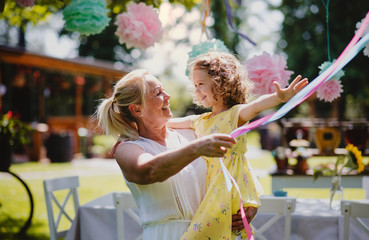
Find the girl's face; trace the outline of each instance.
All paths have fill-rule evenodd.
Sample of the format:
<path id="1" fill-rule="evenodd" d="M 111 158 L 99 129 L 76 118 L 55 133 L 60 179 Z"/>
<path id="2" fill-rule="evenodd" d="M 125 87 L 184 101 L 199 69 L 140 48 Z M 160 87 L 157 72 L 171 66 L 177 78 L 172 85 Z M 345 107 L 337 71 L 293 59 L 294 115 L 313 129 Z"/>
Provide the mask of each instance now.
<path id="1" fill-rule="evenodd" d="M 142 117 L 144 120 L 146 122 L 154 124 L 154 122 L 166 123 L 169 119 L 173 116 L 169 107 L 169 100 L 171 96 L 167 93 L 164 90 L 161 83 L 157 79 L 157 78 L 152 75 L 146 75 L 145 78 L 148 85 L 148 89 L 145 97 L 146 105 L 142 112 Z"/>
<path id="2" fill-rule="evenodd" d="M 215 95 L 213 91 L 213 82 L 210 75 L 206 72 L 208 71 L 204 69 L 195 69 L 193 72 L 193 82 L 196 90 L 195 92 L 197 100 L 198 98 L 199 103 L 205 107 L 212 107 L 218 103 L 219 102 L 215 99 Z"/>

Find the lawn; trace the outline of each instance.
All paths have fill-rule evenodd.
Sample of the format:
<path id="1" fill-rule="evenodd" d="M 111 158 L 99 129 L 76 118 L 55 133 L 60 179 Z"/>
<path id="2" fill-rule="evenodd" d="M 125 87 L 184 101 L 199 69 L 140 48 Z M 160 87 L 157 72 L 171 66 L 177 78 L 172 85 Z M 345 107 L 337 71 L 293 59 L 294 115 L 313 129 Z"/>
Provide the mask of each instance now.
<path id="1" fill-rule="evenodd" d="M 117 166 L 114 168 L 115 162 L 112 160 L 97 161 L 91 160 L 82 160 L 92 162 L 89 164 L 77 163 L 59 163 L 47 164 L 35 163 L 13 164 L 10 170 L 22 177 L 29 187 L 32 193 L 34 202 L 34 212 L 31 226 L 28 230 L 26 236 L 15 235 L 28 218 L 30 209 L 29 199 L 26 191 L 19 181 L 7 173 L 0 173 L 0 239 L 20 239 L 24 240 L 29 239 L 49 239 L 49 233 L 46 208 L 43 189 L 43 179 L 56 177 L 78 175 L 80 180 L 79 195 L 80 204 L 83 204 L 96 198 L 112 191 L 127 191 L 123 178 Z M 109 166 L 104 168 L 104 163 Z"/>
<path id="2" fill-rule="evenodd" d="M 36 239 L 40 240 L 49 239 L 49 234 L 46 208 L 42 183 L 44 179 L 66 176 L 78 175 L 80 180 L 79 195 L 81 205 L 107 193 L 114 191 L 127 191 L 123 178 L 119 169 L 114 160 L 109 159 L 103 160 L 87 159 L 85 160 L 79 160 L 68 163 L 58 163 L 46 164 L 33 162 L 18 164 L 12 164 L 10 170 L 20 176 L 28 185 L 33 195 L 35 207 L 31 226 L 25 235 L 21 236 L 16 234 L 27 219 L 30 209 L 28 196 L 24 188 L 18 180 L 6 173 L 0 173 L 0 239 L 14 239 L 31 240 Z M 268 174 L 275 166 L 274 159 L 269 151 L 258 151 L 254 154 L 251 154 L 249 158 L 252 166 L 258 173 L 266 194 L 271 194 L 271 178 Z M 288 195 L 300 198 L 329 198 L 329 189 L 288 189 Z M 365 191 L 361 189 L 344 189 L 344 199 L 360 199 L 365 198 Z M 260 147 L 258 134 L 254 132 L 250 132 L 248 142 L 251 153 L 253 149 Z M 323 162 L 334 161 L 336 158 L 328 157 L 321 157 L 309 159 L 309 166 L 315 166 Z M 365 158 L 366 164 L 369 160 Z"/>

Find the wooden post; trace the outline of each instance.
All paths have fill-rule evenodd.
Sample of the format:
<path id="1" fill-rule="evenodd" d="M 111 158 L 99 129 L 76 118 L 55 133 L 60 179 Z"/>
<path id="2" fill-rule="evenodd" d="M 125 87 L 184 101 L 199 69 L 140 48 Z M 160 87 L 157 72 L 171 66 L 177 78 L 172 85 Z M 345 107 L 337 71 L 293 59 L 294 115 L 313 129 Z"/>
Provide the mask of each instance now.
<path id="1" fill-rule="evenodd" d="M 1 61 L 0 63 L 0 88 L 2 84 L 2 72 Z M 2 95 L 0 91 L 0 116 L 2 113 Z M 1 92 L 1 88 L 0 90 Z"/>
<path id="2" fill-rule="evenodd" d="M 43 121 L 45 121 L 46 117 L 45 112 L 45 97 L 44 93 L 45 87 L 45 79 L 44 74 L 41 73 L 41 71 L 37 72 L 39 73 L 38 78 L 39 76 L 39 84 L 38 89 L 39 89 L 38 93 L 39 107 L 39 111 L 38 122 Z M 37 75 L 34 75 L 34 77 L 37 77 Z"/>
<path id="3" fill-rule="evenodd" d="M 75 109 L 76 119 L 74 139 L 75 139 L 75 153 L 79 153 L 80 151 L 80 138 L 78 134 L 78 129 L 81 127 L 82 123 L 82 114 L 83 94 L 83 89 L 85 82 L 85 78 L 82 76 L 78 76 L 74 78 L 74 79 L 76 86 L 76 103 Z"/>

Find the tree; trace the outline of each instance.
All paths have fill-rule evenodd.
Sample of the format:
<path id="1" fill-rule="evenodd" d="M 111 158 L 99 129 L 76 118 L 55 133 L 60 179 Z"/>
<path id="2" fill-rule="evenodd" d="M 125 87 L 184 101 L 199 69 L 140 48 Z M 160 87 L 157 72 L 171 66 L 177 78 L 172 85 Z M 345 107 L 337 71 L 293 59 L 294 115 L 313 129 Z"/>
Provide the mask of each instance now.
<path id="1" fill-rule="evenodd" d="M 337 58 L 355 34 L 356 24 L 364 18 L 368 10 L 365 6 L 368 0 L 347 1 L 343 0 L 332 1 L 328 7 L 329 19 L 328 17 L 329 34 L 327 34 L 326 17 L 326 10 L 323 3 L 328 1 L 306 0 L 283 0 L 281 6 L 277 8 L 284 14 L 285 18 L 279 44 L 279 48 L 288 55 L 288 62 L 289 68 L 300 74 L 312 80 L 320 73 L 318 68 L 323 62 L 328 60 L 328 52 L 332 61 Z M 344 68 L 345 76 L 341 79 L 344 91 L 341 95 L 340 104 L 340 119 L 355 117 L 364 117 L 368 118 L 369 108 L 369 84 L 368 80 L 369 70 L 369 58 L 361 52 Z M 322 109 L 324 112 L 331 103 L 326 103 L 320 102 L 317 109 Z M 356 111 L 350 115 L 345 109 L 357 107 Z M 327 37 L 329 37 L 329 50 L 328 47 Z"/>
<path id="2" fill-rule="evenodd" d="M 33 23 L 34 25 L 41 21 L 45 21 L 50 15 L 59 11 L 62 11 L 64 7 L 68 5 L 72 0 L 36 0 L 34 6 L 30 7 L 24 7 L 19 5 L 16 0 L 1 0 L 0 5 L 0 19 L 4 19 L 6 21 L 12 26 L 16 26 L 20 28 L 20 33 L 21 37 L 19 40 L 19 46 L 25 48 L 24 41 L 24 33 L 26 26 L 29 22 Z M 107 4 L 107 8 L 110 9 L 110 15 L 115 16 L 124 10 L 127 3 L 131 2 L 131 0 L 106 0 Z M 195 1 L 191 0 L 169 0 L 170 3 L 175 4 L 180 4 L 185 6 L 189 10 L 195 6 Z M 163 1 L 161 0 L 150 0 L 146 1 L 142 0 L 135 0 L 135 2 L 144 2 L 148 5 L 152 5 L 155 7 L 159 7 Z"/>
<path id="3" fill-rule="evenodd" d="M 0 19 L 6 19 L 13 25 L 20 26 L 24 26 L 24 23 L 31 22 L 35 24 L 40 21 L 44 20 L 49 15 L 61 10 L 73 0 L 39 0 L 35 1 L 35 5 L 32 7 L 23 7 L 17 4 L 17 0 L 1 0 L 0 5 Z M 125 5 L 133 0 L 106 0 L 107 6 L 114 15 L 125 10 Z M 194 7 L 196 1 L 192 0 L 169 0 L 170 3 L 175 4 L 180 4 L 185 6 L 189 10 Z M 163 1 L 161 0 L 136 0 L 133 2 L 144 2 L 148 5 L 152 5 L 155 7 L 159 7 Z"/>
<path id="4" fill-rule="evenodd" d="M 19 6 L 15 0 L 3 0 L 4 4 L 2 10 L 0 7 L 0 19 L 4 19 L 8 21 L 11 25 L 20 27 L 24 29 L 27 23 L 30 22 L 36 24 L 40 21 L 46 20 L 48 16 L 59 10 L 63 7 L 65 3 L 69 3 L 70 0 L 63 1 L 61 0 L 38 0 L 36 5 L 32 7 L 23 7 Z"/>
<path id="5" fill-rule="evenodd" d="M 131 64 L 135 59 L 129 56 L 132 49 L 128 49 L 123 45 L 119 44 L 117 37 L 113 34 L 116 30 L 116 26 L 112 20 L 107 28 L 100 34 L 94 35 L 87 37 L 83 37 L 83 42 L 80 47 L 80 56 L 92 56 L 101 59 L 113 61 L 117 60 L 122 61 L 126 64 Z M 227 19 L 225 6 L 223 0 L 215 0 L 211 2 L 211 15 L 214 20 L 214 25 L 209 26 L 210 38 L 217 38 L 222 40 L 228 48 L 235 52 L 236 52 L 235 48 L 239 42 L 239 36 L 234 31 L 230 29 Z M 118 14 L 125 10 L 125 3 L 120 1 L 112 1 L 109 8 L 113 10 L 110 17 L 115 20 L 117 14 Z M 168 2 L 175 4 L 183 4 L 189 12 L 195 5 L 195 1 L 170 1 Z M 147 4 L 151 4 L 155 7 L 159 7 L 163 1 L 143 1 Z M 128 53 L 124 60 L 115 55 L 118 49 L 118 52 Z M 240 24 L 240 20 L 237 16 L 233 18 L 236 27 Z M 188 42 L 188 39 L 180 39 L 177 44 L 180 42 Z M 238 11 L 235 8 L 234 12 Z"/>

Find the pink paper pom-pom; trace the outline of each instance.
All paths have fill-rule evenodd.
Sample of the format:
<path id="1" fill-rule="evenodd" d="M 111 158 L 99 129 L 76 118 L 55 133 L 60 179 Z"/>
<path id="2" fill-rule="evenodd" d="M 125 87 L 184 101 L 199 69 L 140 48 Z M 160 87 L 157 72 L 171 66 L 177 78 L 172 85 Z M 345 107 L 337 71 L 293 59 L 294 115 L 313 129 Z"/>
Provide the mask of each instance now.
<path id="1" fill-rule="evenodd" d="M 119 38 L 119 42 L 122 44 L 125 43 L 128 49 L 134 47 L 144 49 L 154 45 L 154 43 L 158 41 L 162 38 L 163 32 L 162 26 L 157 13 L 152 6 L 148 6 L 142 2 L 138 4 L 132 2 L 127 5 L 127 12 L 122 13 L 118 15 L 115 23 L 118 27 L 115 33 Z"/>
<path id="2" fill-rule="evenodd" d="M 337 79 L 332 79 L 328 81 L 323 83 L 317 90 L 317 95 L 318 99 L 323 100 L 326 102 L 331 102 L 335 99 L 339 97 L 340 97 L 340 93 L 343 92 L 341 81 Z"/>
<path id="3" fill-rule="evenodd" d="M 264 51 L 263 54 L 259 56 L 255 56 L 246 61 L 245 65 L 248 71 L 250 80 L 254 81 L 254 88 L 253 93 L 258 96 L 275 92 L 275 87 L 273 86 L 273 82 L 276 81 L 279 83 L 282 88 L 288 86 L 288 81 L 293 71 L 286 70 L 286 60 L 281 56 L 276 55 L 272 56 Z"/>
<path id="4" fill-rule="evenodd" d="M 34 6 L 34 4 L 35 0 L 17 0 L 17 4 L 22 7 L 30 7 Z"/>

